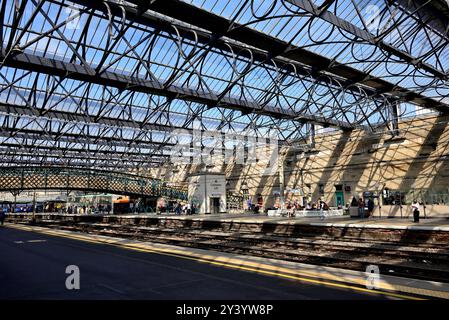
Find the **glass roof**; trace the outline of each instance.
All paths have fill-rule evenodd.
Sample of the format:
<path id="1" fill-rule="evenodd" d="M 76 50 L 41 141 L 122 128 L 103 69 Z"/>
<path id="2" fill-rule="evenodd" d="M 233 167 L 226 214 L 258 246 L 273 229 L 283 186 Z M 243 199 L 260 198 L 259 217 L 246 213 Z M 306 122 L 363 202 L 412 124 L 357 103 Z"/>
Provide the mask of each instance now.
<path id="1" fill-rule="evenodd" d="M 282 142 L 307 141 L 310 124 L 333 128 L 377 130 L 389 129 L 393 108 L 399 107 L 399 116 L 413 116 L 417 106 L 442 111 L 449 102 L 449 47 L 446 21 L 433 17 L 431 8 L 410 2 L 354 0 L 319 1 L 301 0 L 227 0 L 174 0 L 138 7 L 140 2 L 108 0 L 103 2 L 52 0 L 4 0 L 1 5 L 0 120 L 4 129 L 0 141 L 13 155 L 16 150 L 48 153 L 49 148 L 63 152 L 93 153 L 101 167 L 105 162 L 105 153 L 126 161 L 133 155 L 141 155 L 140 161 L 165 161 L 173 141 L 172 131 L 180 129 L 242 134 L 247 133 L 262 137 L 274 136 Z M 210 20 L 183 15 L 182 8 Z M 229 29 L 214 30 L 223 21 L 228 23 Z M 41 147 L 33 149 L 29 141 Z M 216 18 L 217 25 L 208 23 Z"/>

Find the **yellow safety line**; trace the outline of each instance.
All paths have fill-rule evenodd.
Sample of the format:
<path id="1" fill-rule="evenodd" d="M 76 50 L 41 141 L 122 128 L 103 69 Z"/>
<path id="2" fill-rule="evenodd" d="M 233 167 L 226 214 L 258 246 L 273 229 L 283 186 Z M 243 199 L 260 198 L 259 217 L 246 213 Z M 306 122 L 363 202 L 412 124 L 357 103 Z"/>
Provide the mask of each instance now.
<path id="1" fill-rule="evenodd" d="M 305 278 L 303 276 L 328 278 L 329 280 L 342 281 L 342 278 L 330 275 L 308 271 L 302 272 L 295 272 L 286 268 L 254 263 L 233 258 L 227 260 L 229 262 L 218 262 L 213 260 L 223 260 L 224 258 L 198 254 L 174 249 L 164 248 L 149 248 L 144 244 L 124 244 L 119 241 L 115 241 L 106 239 L 96 239 L 92 240 L 92 237 L 70 234 L 66 231 L 46 230 L 41 227 L 32 227 L 20 225 L 8 225 L 8 227 L 62 237 L 98 244 L 107 244 L 131 250 L 167 255 L 230 268 L 248 271 L 290 279 L 329 286 L 355 290 L 370 293 L 374 293 L 403 299 L 420 300 L 425 299 L 372 289 L 367 289 L 349 285 Z M 396 290 L 414 294 L 431 296 L 449 299 L 449 293 L 403 286 L 390 285 L 382 283 L 380 289 Z M 350 280 L 356 284 L 363 285 L 366 281 L 354 279 Z M 238 265 L 236 263 L 244 264 L 247 266 Z M 269 270 L 258 269 L 262 267 Z M 250 267 L 251 265 L 259 268 Z M 269 271 L 270 269 L 275 271 Z"/>

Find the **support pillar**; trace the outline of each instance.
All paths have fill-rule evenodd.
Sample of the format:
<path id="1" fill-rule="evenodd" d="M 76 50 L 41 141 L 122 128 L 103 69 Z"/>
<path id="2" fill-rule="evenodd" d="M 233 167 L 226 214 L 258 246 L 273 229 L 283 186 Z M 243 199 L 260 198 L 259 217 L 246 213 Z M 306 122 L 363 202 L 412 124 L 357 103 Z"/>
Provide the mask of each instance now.
<path id="1" fill-rule="evenodd" d="M 69 196 L 71 192 L 72 191 L 67 190 L 66 193 L 66 204 L 65 213 L 68 213 L 68 211 L 69 205 L 68 207 L 69 201 Z"/>
<path id="2" fill-rule="evenodd" d="M 32 219 L 32 223 L 35 224 L 36 220 L 35 216 L 36 212 L 36 190 L 34 190 L 33 195 L 33 202 Z"/>
<path id="3" fill-rule="evenodd" d="M 391 121 L 392 133 L 394 136 L 398 136 L 399 134 L 399 124 L 398 126 L 399 120 L 399 113 L 398 108 L 399 110 L 399 104 L 397 103 L 395 103 L 391 105 Z"/>
<path id="4" fill-rule="evenodd" d="M 14 197 L 14 203 L 12 208 L 11 209 L 12 213 L 15 213 L 17 205 L 17 195 L 18 195 L 22 192 L 19 190 L 13 190 L 15 191 L 11 191 L 11 192 Z"/>
<path id="5" fill-rule="evenodd" d="M 279 179 L 280 199 L 280 208 L 283 209 L 285 208 L 285 204 L 284 189 L 285 185 L 284 166 L 284 155 L 281 155 L 281 157 L 279 157 Z"/>
<path id="6" fill-rule="evenodd" d="M 308 141 L 312 149 L 313 148 L 315 147 L 315 143 L 316 131 L 315 124 L 311 123 L 309 123 L 309 141 Z"/>

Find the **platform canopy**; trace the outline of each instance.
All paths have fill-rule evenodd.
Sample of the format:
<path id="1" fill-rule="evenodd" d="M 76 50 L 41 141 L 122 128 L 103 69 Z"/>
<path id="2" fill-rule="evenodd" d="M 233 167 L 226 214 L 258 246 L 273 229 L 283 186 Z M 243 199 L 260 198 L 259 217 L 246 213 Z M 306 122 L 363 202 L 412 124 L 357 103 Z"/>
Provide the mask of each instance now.
<path id="1" fill-rule="evenodd" d="M 178 140 L 174 141 L 172 132 L 177 129 L 232 133 L 250 132 L 261 137 L 273 135 L 283 143 L 308 140 L 308 136 L 314 126 L 345 130 L 394 130 L 399 117 L 409 116 L 421 108 L 444 113 L 449 112 L 449 9 L 445 1 L 405 0 L 159 0 L 96 1 L 77 0 L 3 0 L 0 4 L 0 165 L 57 165 L 109 169 L 130 169 L 161 165 L 170 159 L 170 150 Z"/>

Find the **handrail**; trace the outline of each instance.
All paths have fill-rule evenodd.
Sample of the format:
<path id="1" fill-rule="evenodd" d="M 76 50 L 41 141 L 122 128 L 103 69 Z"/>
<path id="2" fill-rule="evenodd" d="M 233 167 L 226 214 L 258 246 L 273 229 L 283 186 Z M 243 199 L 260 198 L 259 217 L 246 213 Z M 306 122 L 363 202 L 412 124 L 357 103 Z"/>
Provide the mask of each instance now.
<path id="1" fill-rule="evenodd" d="M 105 192 L 117 194 L 145 196 L 164 196 L 175 199 L 187 200 L 187 192 L 181 189 L 164 186 L 164 182 L 160 180 L 121 172 L 106 171 L 87 169 L 64 167 L 0 167 L 0 191 L 47 190 L 53 189 L 68 190 L 75 190 Z"/>

